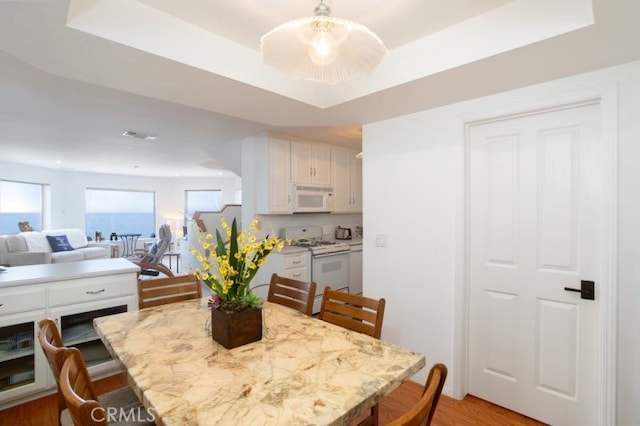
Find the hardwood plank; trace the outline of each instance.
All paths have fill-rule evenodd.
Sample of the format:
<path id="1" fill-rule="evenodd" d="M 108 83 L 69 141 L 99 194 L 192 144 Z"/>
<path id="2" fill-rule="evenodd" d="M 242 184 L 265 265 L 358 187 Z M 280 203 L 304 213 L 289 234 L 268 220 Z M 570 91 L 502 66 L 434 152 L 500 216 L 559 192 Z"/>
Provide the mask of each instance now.
<path id="1" fill-rule="evenodd" d="M 442 395 L 433 422 L 433 426 L 477 426 L 481 425 L 512 426 L 543 426 L 544 424 L 506 409 L 469 395 L 460 401 Z M 52 395 L 0 411 L 0 426 L 31 426 L 56 425 L 56 395 Z M 405 383 L 380 402 L 380 424 L 384 425 L 398 417 L 418 400 L 421 394 L 423 385 L 411 381 Z M 120 374 L 96 381 L 96 389 L 99 394 L 127 385 L 125 374 Z"/>

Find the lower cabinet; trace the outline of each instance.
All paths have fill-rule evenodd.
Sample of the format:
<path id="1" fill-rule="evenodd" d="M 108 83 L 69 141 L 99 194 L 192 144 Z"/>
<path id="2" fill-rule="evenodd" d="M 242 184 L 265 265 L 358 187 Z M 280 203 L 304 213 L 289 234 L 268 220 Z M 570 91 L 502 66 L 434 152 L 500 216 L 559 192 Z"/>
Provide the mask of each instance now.
<path id="1" fill-rule="evenodd" d="M 38 340 L 39 322 L 46 317 L 54 320 L 62 337 L 64 345 L 79 348 L 93 378 L 105 377 L 120 370 L 119 362 L 113 360 L 92 326 L 94 318 L 138 309 L 137 302 L 137 281 L 136 272 L 124 274 L 119 274 L 30 285 L 0 288 L 0 410 L 55 392 L 56 384 Z"/>
<path id="2" fill-rule="evenodd" d="M 265 263 L 260 269 L 253 282 L 254 293 L 259 297 L 266 300 L 268 292 L 268 284 L 273 273 L 289 278 L 307 282 L 311 281 L 310 252 L 305 250 L 304 252 L 290 253 L 290 254 L 278 252 L 270 254 Z"/>

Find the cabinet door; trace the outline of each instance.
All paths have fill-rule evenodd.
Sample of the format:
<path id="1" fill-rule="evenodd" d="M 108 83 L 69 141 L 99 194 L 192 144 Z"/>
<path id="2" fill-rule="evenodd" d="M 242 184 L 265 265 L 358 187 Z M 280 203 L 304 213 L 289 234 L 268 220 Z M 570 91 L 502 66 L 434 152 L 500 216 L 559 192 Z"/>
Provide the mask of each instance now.
<path id="1" fill-rule="evenodd" d="M 291 142 L 291 182 L 296 183 L 313 183 L 313 167 L 311 162 L 312 154 L 312 146 L 310 143 L 296 142 Z"/>
<path id="2" fill-rule="evenodd" d="M 317 144 L 313 144 L 312 147 L 312 161 L 311 159 L 313 175 L 313 183 L 320 185 L 324 185 L 331 186 L 331 147 L 327 145 Z"/>
<path id="3" fill-rule="evenodd" d="M 290 153 L 290 142 L 282 139 L 270 138 L 269 143 L 269 213 L 291 213 L 290 181 L 289 177 L 291 164 Z"/>
<path id="4" fill-rule="evenodd" d="M 64 345 L 75 347 L 81 351 L 90 373 L 99 374 L 118 368 L 119 363 L 112 360 L 111 356 L 94 329 L 93 319 L 99 317 L 137 310 L 137 296 L 130 296 L 79 304 L 50 309 L 50 314 L 59 329 Z"/>
<path id="5" fill-rule="evenodd" d="M 291 142 L 291 181 L 294 183 L 304 183 L 329 186 L 331 183 L 331 148 L 329 145 L 308 143 L 309 142 Z"/>
<path id="6" fill-rule="evenodd" d="M 45 318 L 47 312 L 43 309 L 41 310 L 16 314 L 0 316 L 0 410 L 5 402 L 46 389 L 54 383 L 49 380 L 48 364 L 42 350 L 39 346 L 37 337 L 39 321 Z"/>
<path id="7" fill-rule="evenodd" d="M 350 159 L 350 189 L 351 211 L 357 213 L 362 212 L 363 205 L 362 188 L 362 160 L 355 157 L 356 153 L 355 150 Z"/>
<path id="8" fill-rule="evenodd" d="M 351 212 L 352 198 L 350 187 L 351 176 L 350 171 L 350 159 L 351 151 L 334 147 L 332 154 L 333 164 L 332 176 L 333 174 L 333 185 L 334 201 L 333 211 L 337 213 L 347 212 Z"/>

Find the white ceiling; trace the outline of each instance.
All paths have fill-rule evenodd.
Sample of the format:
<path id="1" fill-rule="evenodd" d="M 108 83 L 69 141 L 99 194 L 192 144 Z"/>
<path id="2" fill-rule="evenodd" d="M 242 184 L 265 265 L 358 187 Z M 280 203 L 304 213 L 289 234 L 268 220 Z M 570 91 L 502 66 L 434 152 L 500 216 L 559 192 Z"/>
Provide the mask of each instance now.
<path id="1" fill-rule="evenodd" d="M 225 173 L 224 150 L 251 134 L 267 131 L 361 149 L 361 125 L 442 105 L 640 59 L 640 37 L 636 29 L 640 11 L 638 0 L 326 0 L 334 15 L 356 21 L 377 32 L 391 52 L 371 76 L 333 86 L 289 79 L 260 62 L 259 36 L 283 22 L 311 14 L 318 0 L 236 0 L 228 2 L 195 0 L 0 0 L 0 160 L 65 169 L 153 176 L 213 176 Z M 124 138 L 121 134 L 125 129 L 159 134 L 157 141 Z"/>

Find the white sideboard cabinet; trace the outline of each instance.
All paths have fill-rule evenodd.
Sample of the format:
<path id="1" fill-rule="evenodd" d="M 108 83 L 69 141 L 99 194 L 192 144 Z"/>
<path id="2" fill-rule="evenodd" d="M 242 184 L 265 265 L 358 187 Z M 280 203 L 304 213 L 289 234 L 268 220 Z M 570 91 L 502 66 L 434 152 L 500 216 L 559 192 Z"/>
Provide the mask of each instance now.
<path id="1" fill-rule="evenodd" d="M 125 259 L 115 258 L 56 264 L 11 267 L 0 274 L 0 410 L 54 392 L 56 385 L 45 357 L 38 341 L 39 322 L 47 317 L 53 319 L 63 339 L 63 345 L 76 347 L 81 351 L 91 373 L 94 378 L 104 377 L 120 370 L 120 364 L 112 359 L 93 328 L 93 318 L 124 312 L 137 310 L 137 277 L 138 267 Z"/>

